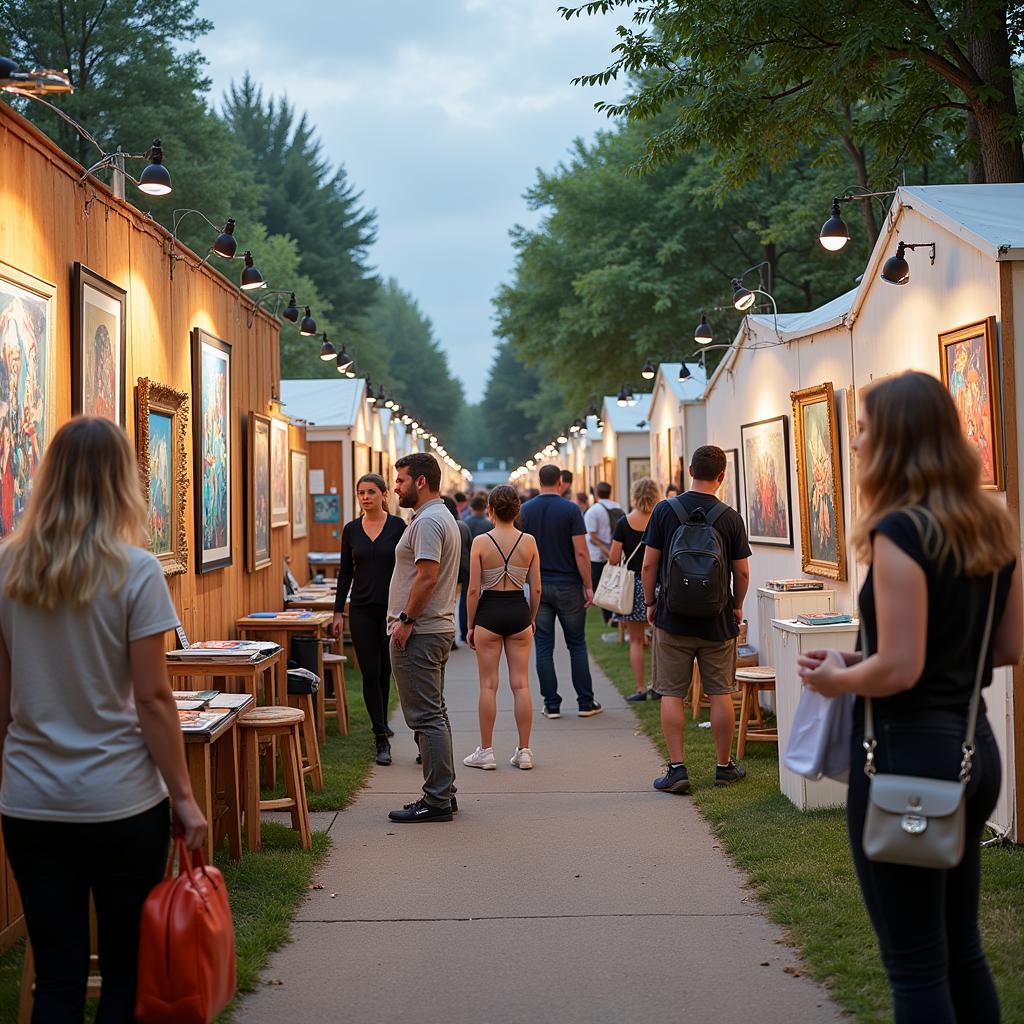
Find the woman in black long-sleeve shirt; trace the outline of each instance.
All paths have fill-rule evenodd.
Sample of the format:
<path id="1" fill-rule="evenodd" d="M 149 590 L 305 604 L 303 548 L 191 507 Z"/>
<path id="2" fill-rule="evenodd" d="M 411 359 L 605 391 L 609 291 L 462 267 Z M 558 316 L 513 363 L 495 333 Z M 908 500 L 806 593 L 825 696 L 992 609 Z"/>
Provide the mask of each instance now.
<path id="1" fill-rule="evenodd" d="M 388 592 L 395 564 L 395 548 L 405 528 L 404 520 L 388 513 L 385 504 L 387 485 L 377 474 L 366 474 L 357 481 L 356 494 L 364 515 L 347 523 L 342 532 L 341 555 L 333 627 L 336 636 L 343 636 L 345 608 L 350 589 L 349 627 L 363 681 L 363 696 L 372 724 L 376 745 L 376 764 L 390 765 L 392 761 L 389 740 L 391 733 L 387 725 L 391 670 L 389 643 L 386 627 Z"/>

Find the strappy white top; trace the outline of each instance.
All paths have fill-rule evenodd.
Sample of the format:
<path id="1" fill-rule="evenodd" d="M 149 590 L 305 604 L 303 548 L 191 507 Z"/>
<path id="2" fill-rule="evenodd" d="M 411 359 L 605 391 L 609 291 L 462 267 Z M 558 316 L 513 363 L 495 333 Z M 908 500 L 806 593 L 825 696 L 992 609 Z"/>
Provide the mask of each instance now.
<path id="1" fill-rule="evenodd" d="M 506 556 L 497 542 L 488 532 L 486 535 L 495 546 L 504 563 L 503 567 L 487 568 L 481 568 L 481 592 L 494 589 L 505 580 L 509 581 L 520 590 L 524 589 L 528 579 L 529 571 L 529 566 L 525 567 L 510 565 L 510 559 L 518 546 L 524 534 L 520 534 L 512 548 Z"/>

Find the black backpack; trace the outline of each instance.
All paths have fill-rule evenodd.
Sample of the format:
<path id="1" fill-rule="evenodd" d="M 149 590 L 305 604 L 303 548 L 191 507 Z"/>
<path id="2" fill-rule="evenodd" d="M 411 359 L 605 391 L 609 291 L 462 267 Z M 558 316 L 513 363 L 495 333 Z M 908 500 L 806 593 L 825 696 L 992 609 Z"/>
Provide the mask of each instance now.
<path id="1" fill-rule="evenodd" d="M 605 510 L 608 516 L 611 533 L 613 537 L 618 523 L 626 516 L 626 512 L 621 508 L 610 508 L 605 505 Z"/>
<path id="2" fill-rule="evenodd" d="M 673 615 L 691 618 L 715 618 L 724 612 L 729 600 L 730 567 L 721 535 L 713 526 L 729 507 L 720 501 L 708 511 L 698 507 L 689 512 L 679 496 L 668 501 L 680 524 L 673 534 L 662 568 L 662 598 L 668 611 Z"/>

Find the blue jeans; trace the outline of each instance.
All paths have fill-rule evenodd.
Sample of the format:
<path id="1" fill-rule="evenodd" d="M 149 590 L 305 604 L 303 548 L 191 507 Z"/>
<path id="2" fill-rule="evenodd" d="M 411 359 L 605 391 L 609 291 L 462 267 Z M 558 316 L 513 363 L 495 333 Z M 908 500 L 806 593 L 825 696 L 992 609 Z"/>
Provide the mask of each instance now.
<path id="1" fill-rule="evenodd" d="M 585 637 L 586 611 L 581 583 L 553 583 L 542 579 L 542 595 L 536 621 L 536 666 L 545 707 L 556 710 L 561 704 L 554 664 L 555 618 L 560 623 L 570 655 L 571 674 L 580 710 L 595 704 Z"/>

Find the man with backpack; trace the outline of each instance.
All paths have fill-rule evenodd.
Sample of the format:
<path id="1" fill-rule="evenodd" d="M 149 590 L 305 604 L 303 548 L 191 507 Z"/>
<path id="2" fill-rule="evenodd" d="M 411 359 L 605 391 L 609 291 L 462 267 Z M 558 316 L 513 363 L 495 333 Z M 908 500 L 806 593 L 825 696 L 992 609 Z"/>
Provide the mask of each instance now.
<path id="1" fill-rule="evenodd" d="M 697 660 L 703 688 L 711 703 L 711 726 L 717 753 L 715 786 L 727 786 L 743 780 L 747 772 L 730 759 L 735 715 L 732 694 L 735 690 L 736 643 L 744 600 L 749 584 L 749 546 L 745 526 L 738 513 L 715 497 L 726 472 L 726 457 L 721 448 L 709 445 L 697 448 L 690 462 L 691 490 L 656 505 L 644 537 L 646 548 L 641 577 L 649 622 L 654 626 L 652 657 L 652 686 L 661 699 L 661 724 L 670 755 L 666 774 L 654 781 L 654 789 L 685 795 L 691 788 L 683 757 L 686 696 Z"/>
<path id="2" fill-rule="evenodd" d="M 608 482 L 599 482 L 594 489 L 595 501 L 584 514 L 584 521 L 587 531 L 586 541 L 591 563 L 592 584 L 595 590 L 598 586 L 605 566 L 607 562 L 614 529 L 626 513 L 619 504 L 611 499 L 612 488 Z M 612 612 L 602 608 L 602 613 L 605 623 L 610 622 Z"/>

